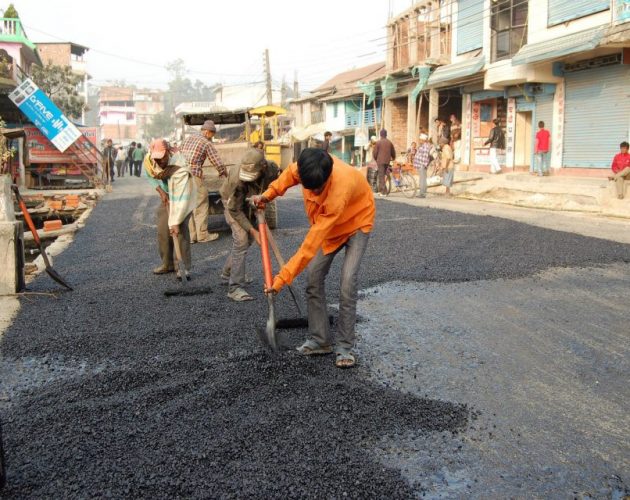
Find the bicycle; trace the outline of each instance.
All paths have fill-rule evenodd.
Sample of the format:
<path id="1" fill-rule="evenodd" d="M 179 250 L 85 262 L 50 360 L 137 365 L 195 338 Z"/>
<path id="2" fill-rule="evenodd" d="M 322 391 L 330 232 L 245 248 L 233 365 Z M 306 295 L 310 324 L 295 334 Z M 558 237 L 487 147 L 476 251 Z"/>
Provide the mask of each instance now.
<path id="1" fill-rule="evenodd" d="M 411 164 L 406 163 L 404 164 L 397 162 L 393 166 L 389 166 L 386 172 L 385 185 L 387 196 L 391 193 L 393 187 L 396 192 L 401 192 L 405 197 L 412 198 L 416 195 L 418 187 L 413 173 L 415 170 Z"/>

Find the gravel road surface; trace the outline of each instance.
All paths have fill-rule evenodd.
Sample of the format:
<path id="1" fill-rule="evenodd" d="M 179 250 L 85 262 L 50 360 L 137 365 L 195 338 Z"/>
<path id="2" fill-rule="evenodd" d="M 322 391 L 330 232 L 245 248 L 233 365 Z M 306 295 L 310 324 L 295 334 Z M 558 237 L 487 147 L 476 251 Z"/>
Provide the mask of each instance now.
<path id="1" fill-rule="evenodd" d="M 628 405 L 627 306 L 615 304 L 630 281 L 628 245 L 534 227 L 512 221 L 378 201 L 378 219 L 361 274 L 359 369 L 348 371 L 335 369 L 332 358 L 304 359 L 291 351 L 274 357 L 260 347 L 254 330 L 267 320 L 257 248 L 250 251 L 249 264 L 255 301 L 239 304 L 228 301 L 218 275 L 231 244 L 228 232 L 214 243 L 193 245 L 193 284 L 213 288 L 211 295 L 165 298 L 162 291 L 177 287 L 172 275 L 155 277 L 150 270 L 157 265 L 154 212 L 159 200 L 141 178 L 116 181 L 114 192 L 101 201 L 72 245 L 54 261 L 54 267 L 76 287 L 74 292 L 24 297 L 19 315 L 0 340 L 0 416 L 3 420 L 8 468 L 5 498 L 178 497 L 386 498 L 484 496 L 484 488 L 494 496 L 571 496 L 576 492 L 605 497 L 624 493 L 629 482 L 627 425 Z M 287 257 L 298 246 L 307 229 L 299 194 L 294 192 L 279 203 L 280 223 L 276 238 Z M 577 393 L 576 411 L 610 402 L 592 421 L 574 429 L 571 402 Z M 537 390 L 548 396 L 538 405 L 554 405 L 552 394 L 564 394 L 561 407 L 550 408 L 543 421 L 534 418 L 540 408 L 526 404 Z M 296 312 L 285 292 L 277 298 L 277 315 L 292 317 Z M 589 302 L 589 312 L 606 311 L 591 318 L 597 332 L 588 331 L 584 313 L 575 314 L 581 300 Z M 582 437 L 571 463 L 564 463 L 558 449 Z M 32 283 L 33 292 L 59 291 L 45 274 Z M 335 304 L 340 265 L 331 269 L 329 300 Z M 575 357 L 582 359 L 577 388 L 569 385 L 576 372 L 563 365 Z M 292 348 L 307 332 L 288 331 L 282 341 Z M 537 324 L 535 311 L 546 306 L 564 308 L 557 318 L 548 310 Z M 579 392 L 596 375 L 601 382 L 596 392 Z M 523 374 L 529 374 L 522 394 L 514 389 Z M 548 426 L 544 433 L 529 432 L 538 423 Z M 557 338 L 561 323 L 571 336 Z M 394 321 L 400 308 L 406 311 L 400 324 Z M 539 293 L 540 280 L 547 284 L 547 295 Z M 537 344 L 540 352 L 528 357 L 528 349 Z M 554 357 L 550 349 L 573 351 Z M 546 388 L 535 387 L 537 372 Z M 528 431 L 520 441 L 518 424 Z M 533 477 L 549 466 L 548 476 Z M 549 449 L 548 463 L 538 463 Z M 501 430 L 490 437 L 492 424 Z M 303 291 L 303 277 L 295 283 Z"/>

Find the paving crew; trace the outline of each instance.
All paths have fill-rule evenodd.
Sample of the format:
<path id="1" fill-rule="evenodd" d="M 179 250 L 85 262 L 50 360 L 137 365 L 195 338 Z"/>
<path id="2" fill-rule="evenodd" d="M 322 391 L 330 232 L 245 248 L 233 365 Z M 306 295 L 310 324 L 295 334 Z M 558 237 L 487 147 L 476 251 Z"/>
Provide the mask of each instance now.
<path id="1" fill-rule="evenodd" d="M 178 238 L 186 273 L 186 279 L 190 279 L 189 272 L 192 266 L 189 227 L 189 220 L 196 204 L 196 195 L 191 173 L 185 158 L 182 154 L 173 152 L 165 139 L 156 139 L 151 143 L 150 150 L 142 162 L 149 181 L 155 188 L 161 199 L 157 212 L 157 225 L 158 247 L 162 263 L 158 268 L 154 269 L 154 274 L 162 274 L 169 273 L 174 271 L 172 235 Z M 183 278 L 178 275 L 178 280 Z"/>
<path id="2" fill-rule="evenodd" d="M 355 357 L 352 351 L 355 344 L 355 332 L 358 277 L 360 266 L 374 222 L 375 214 L 375 204 L 372 191 L 364 176 L 357 170 L 319 148 L 307 148 L 301 154 L 296 164 L 289 165 L 262 195 L 251 199 L 254 204 L 264 204 L 282 195 L 292 186 L 302 184 L 305 210 L 311 226 L 301 246 L 275 277 L 271 289 L 266 293 L 276 293 L 289 284 L 308 266 L 308 284 L 306 289 L 310 338 L 297 350 L 305 355 L 327 354 L 333 352 L 325 295 L 325 279 L 336 255 L 345 249 L 341 275 L 341 283 L 335 365 L 342 368 L 355 366 Z"/>
<path id="3" fill-rule="evenodd" d="M 223 204 L 225 209 L 224 214 L 232 232 L 233 243 L 231 252 L 224 266 L 221 277 L 228 280 L 228 298 L 237 302 L 253 300 L 252 296 L 245 290 L 246 278 L 245 264 L 247 251 L 251 243 L 255 241 L 260 244 L 259 233 L 252 223 L 255 218 L 255 209 L 248 204 L 246 200 L 252 196 L 259 195 L 266 190 L 271 182 L 278 178 L 279 170 L 276 164 L 265 159 L 261 151 L 255 148 L 250 148 L 244 155 L 238 168 L 232 168 L 229 173 L 228 179 L 221 187 L 220 191 Z"/>
<path id="4" fill-rule="evenodd" d="M 204 182 L 203 165 L 207 159 L 217 170 L 221 177 L 227 177 L 226 168 L 212 143 L 212 139 L 216 132 L 216 127 L 213 121 L 207 119 L 201 127 L 201 134 L 190 134 L 183 142 L 179 149 L 186 159 L 191 170 L 197 195 L 197 205 L 190 220 L 190 227 L 191 243 L 203 243 L 218 239 L 218 233 L 208 233 L 208 214 L 209 208 L 208 191 Z"/>

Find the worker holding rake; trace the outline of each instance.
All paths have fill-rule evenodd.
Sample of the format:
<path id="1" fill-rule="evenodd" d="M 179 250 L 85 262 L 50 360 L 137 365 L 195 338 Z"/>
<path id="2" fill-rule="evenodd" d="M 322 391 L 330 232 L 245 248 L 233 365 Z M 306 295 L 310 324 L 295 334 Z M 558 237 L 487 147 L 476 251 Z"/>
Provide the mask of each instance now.
<path id="1" fill-rule="evenodd" d="M 308 266 L 308 282 L 306 290 L 308 309 L 309 338 L 297 349 L 301 353 L 309 356 L 333 353 L 333 342 L 329 327 L 325 291 L 325 280 L 335 256 L 344 250 L 344 258 L 342 267 L 337 339 L 334 349 L 336 356 L 335 365 L 340 368 L 354 367 L 356 361 L 354 353 L 358 276 L 362 259 L 367 246 L 375 215 L 375 204 L 372 191 L 364 176 L 357 170 L 319 148 L 307 148 L 301 154 L 296 164 L 291 164 L 263 194 L 252 198 L 252 203 L 261 206 L 284 194 L 290 187 L 302 184 L 305 210 L 311 226 L 301 246 L 274 278 L 272 288 L 264 291 L 268 293 L 277 293 L 286 285 L 290 283 Z"/>

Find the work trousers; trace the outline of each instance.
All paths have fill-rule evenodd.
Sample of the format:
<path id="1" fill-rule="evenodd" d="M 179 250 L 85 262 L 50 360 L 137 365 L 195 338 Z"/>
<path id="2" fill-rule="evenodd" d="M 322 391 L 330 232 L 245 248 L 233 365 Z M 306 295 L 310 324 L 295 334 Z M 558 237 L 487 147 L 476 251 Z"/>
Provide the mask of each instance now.
<path id="1" fill-rule="evenodd" d="M 121 160 L 116 160 L 116 163 L 115 163 L 118 177 L 123 177 L 124 175 L 124 162 Z"/>
<path id="2" fill-rule="evenodd" d="M 232 249 L 230 254 L 226 260 L 223 270 L 223 275 L 229 275 L 229 292 L 245 287 L 246 265 L 246 258 L 248 249 L 252 242 L 252 239 L 248 233 L 231 215 L 227 209 L 224 213 L 225 218 L 231 229 L 232 233 Z"/>
<path id="3" fill-rule="evenodd" d="M 325 290 L 325 280 L 335 256 L 344 248 L 345 252 L 341 273 L 339 312 L 337 327 L 337 349 L 343 351 L 351 350 L 355 343 L 356 308 L 358 293 L 358 277 L 361 261 L 366 249 L 369 239 L 369 234 L 359 231 L 335 252 L 324 255 L 321 249 L 308 266 L 308 281 L 306 291 L 308 310 L 308 316 L 309 332 L 312 339 L 321 345 L 332 345 L 332 340 L 329 326 Z"/>
<path id="4" fill-rule="evenodd" d="M 425 197 L 427 192 L 427 168 L 421 166 L 418 170 L 419 175 L 420 187 L 419 194 L 421 197 Z"/>
<path id="5" fill-rule="evenodd" d="M 141 175 L 142 160 L 138 160 L 133 162 L 134 174 L 136 177 L 140 177 Z"/>
<path id="6" fill-rule="evenodd" d="M 377 169 L 372 168 L 368 167 L 367 172 L 367 180 L 372 189 L 373 192 L 377 192 Z"/>
<path id="7" fill-rule="evenodd" d="M 190 220 L 190 233 L 192 241 L 204 241 L 208 236 L 208 212 L 209 208 L 208 191 L 202 178 L 192 176 L 196 187 L 197 205 Z"/>
<path id="8" fill-rule="evenodd" d="M 620 197 L 624 197 L 624 183 L 626 178 L 630 178 L 630 167 L 627 167 L 619 172 L 613 175 L 615 181 L 617 196 Z"/>
<path id="9" fill-rule="evenodd" d="M 549 152 L 539 152 L 534 154 L 535 160 L 535 164 L 536 170 L 539 176 L 541 176 L 547 173 L 549 169 Z"/>
<path id="10" fill-rule="evenodd" d="M 168 209 L 161 201 L 157 210 L 157 226 L 158 248 L 163 267 L 171 268 L 176 267 L 176 262 L 172 237 L 171 237 L 168 224 Z M 180 225 L 178 239 L 186 271 L 192 268 L 191 252 L 190 237 L 188 226 L 189 220 L 191 215 L 189 214 Z"/>
<path id="11" fill-rule="evenodd" d="M 490 159 L 490 169 L 491 173 L 497 173 L 501 171 L 501 167 L 498 160 L 497 155 L 497 148 L 490 147 L 489 151 Z"/>
<path id="12" fill-rule="evenodd" d="M 387 170 L 389 166 L 389 164 L 386 164 L 382 165 L 378 165 L 378 189 L 379 193 L 383 194 L 387 194 L 385 178 Z"/>

